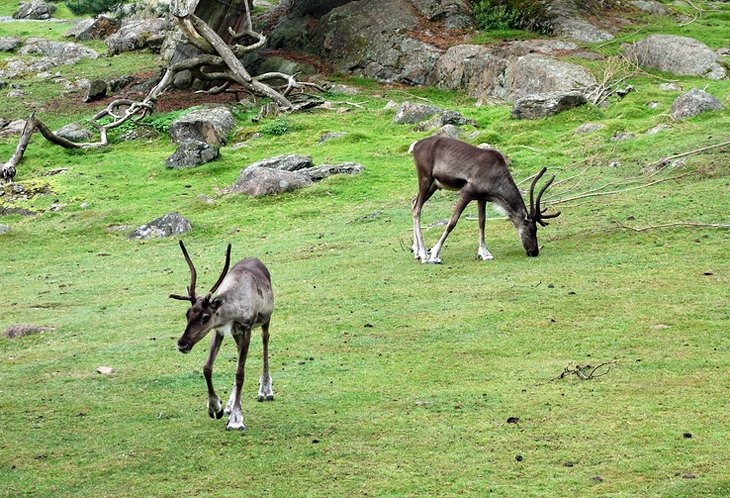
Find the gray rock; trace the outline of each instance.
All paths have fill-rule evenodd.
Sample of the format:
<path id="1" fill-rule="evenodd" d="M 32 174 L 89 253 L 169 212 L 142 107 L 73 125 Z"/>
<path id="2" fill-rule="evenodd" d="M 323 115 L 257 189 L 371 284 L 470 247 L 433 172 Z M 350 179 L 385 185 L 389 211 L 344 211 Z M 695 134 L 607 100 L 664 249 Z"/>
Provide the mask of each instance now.
<path id="1" fill-rule="evenodd" d="M 107 90 L 108 86 L 106 81 L 102 80 L 94 80 L 90 82 L 90 83 L 85 97 L 83 101 L 87 103 L 91 102 L 105 98 L 107 94 Z"/>
<path id="2" fill-rule="evenodd" d="M 646 131 L 647 136 L 648 135 L 653 135 L 663 131 L 671 130 L 671 126 L 667 124 L 660 124 L 658 125 L 653 127 Z"/>
<path id="3" fill-rule="evenodd" d="M 694 87 L 692 90 L 681 95 L 675 99 L 670 108 L 670 114 L 675 120 L 694 116 L 706 112 L 714 110 L 720 110 L 724 108 L 719 100 L 712 95 Z"/>
<path id="4" fill-rule="evenodd" d="M 82 142 L 88 140 L 92 137 L 91 131 L 86 127 L 79 123 L 70 123 L 55 131 L 54 134 L 75 142 Z"/>
<path id="5" fill-rule="evenodd" d="M 595 123 L 585 123 L 577 128 L 574 132 L 575 135 L 590 134 L 605 128 L 605 124 Z"/>
<path id="6" fill-rule="evenodd" d="M 509 64 L 511 55 L 489 47 L 473 45 L 457 45 L 450 48 L 438 59 L 428 77 L 428 83 L 442 88 L 461 91 L 475 98 L 493 97 L 506 98 L 506 92 L 504 88 L 504 74 Z"/>
<path id="7" fill-rule="evenodd" d="M 467 124 L 472 125 L 476 125 L 476 121 L 465 118 L 458 112 L 446 110 L 441 110 L 440 112 L 428 119 L 417 124 L 415 128 L 418 131 L 423 131 L 436 129 L 448 125 L 453 125 L 458 126 Z"/>
<path id="8" fill-rule="evenodd" d="M 0 78 L 14 78 L 49 70 L 57 65 L 57 61 L 47 57 L 37 59 L 17 58 L 12 58 L 5 60 L 5 66 L 0 68 Z"/>
<path id="9" fill-rule="evenodd" d="M 671 11 L 659 2 L 654 0 L 633 0 L 628 3 L 641 10 L 652 14 L 659 15 L 667 15 Z"/>
<path id="10" fill-rule="evenodd" d="M 135 81 L 135 77 L 130 75 L 125 75 L 127 76 L 122 76 L 118 78 L 113 79 L 109 81 L 109 90 L 111 93 L 115 93 L 124 88 L 128 86 Z"/>
<path id="11" fill-rule="evenodd" d="M 635 134 L 627 132 L 616 132 L 611 138 L 610 140 L 615 142 L 620 141 L 630 140 L 635 138 L 636 136 Z"/>
<path id="12" fill-rule="evenodd" d="M 131 239 L 148 239 L 166 237 L 177 234 L 181 234 L 189 231 L 193 228 L 187 219 L 176 212 L 172 212 L 141 226 L 127 236 Z"/>
<path id="13" fill-rule="evenodd" d="M 31 0 L 26 2 L 21 2 L 19 8 L 12 16 L 15 19 L 44 20 L 50 19 L 56 9 L 55 5 L 47 3 L 42 0 Z"/>
<path id="14" fill-rule="evenodd" d="M 557 60 L 551 57 L 537 54 L 529 54 L 518 58 L 508 67 L 505 80 L 506 99 L 514 100 L 531 95 L 553 93 L 557 92 L 562 93 L 570 92 L 578 88 L 589 88 L 597 84 L 595 77 L 584 68 L 578 65 Z"/>
<path id="15" fill-rule="evenodd" d="M 84 58 L 97 59 L 100 55 L 94 50 L 74 42 L 57 42 L 39 38 L 29 38 L 18 52 L 21 56 L 30 54 L 43 56 L 53 60 L 54 65 L 70 65 L 75 64 Z"/>
<path id="16" fill-rule="evenodd" d="M 7 124 L 0 129 L 0 138 L 17 135 L 21 134 L 26 124 L 26 120 L 15 120 Z"/>
<path id="17" fill-rule="evenodd" d="M 124 22 L 119 30 L 105 40 L 108 50 L 109 55 L 115 55 L 123 52 L 136 50 L 144 48 L 149 48 L 154 51 L 159 50 L 165 38 L 166 31 L 168 28 L 168 22 L 163 18 L 157 18 L 155 19 L 129 20 Z"/>
<path id="18" fill-rule="evenodd" d="M 535 119 L 549 116 L 580 105 L 584 104 L 588 101 L 580 91 L 571 91 L 569 92 L 555 92 L 547 94 L 533 95 L 519 98 L 513 105 L 511 116 L 518 119 Z"/>
<path id="19" fill-rule="evenodd" d="M 652 109 L 656 109 L 660 107 L 660 103 L 655 101 L 651 101 L 646 104 L 647 108 Z"/>
<path id="20" fill-rule="evenodd" d="M 271 195 L 294 190 L 311 185 L 312 181 L 309 176 L 297 171 L 290 171 L 264 167 L 250 166 L 243 170 L 235 184 L 228 188 L 225 192 L 236 193 L 240 193 L 255 196 Z"/>
<path id="21" fill-rule="evenodd" d="M 179 144 L 189 141 L 194 140 L 217 146 L 221 146 L 227 143 L 228 136 L 235 126 L 235 118 L 228 108 L 224 106 L 209 106 L 199 109 L 193 110 L 174 121 L 169 128 L 169 132 L 174 141 Z"/>
<path id="22" fill-rule="evenodd" d="M 670 82 L 666 83 L 662 83 L 657 87 L 661 90 L 668 91 L 682 91 L 682 87 L 677 83 Z"/>
<path id="23" fill-rule="evenodd" d="M 0 235 L 2 235 L 10 231 L 11 229 L 11 227 L 7 225 L 1 224 L 0 225 Z"/>
<path id="24" fill-rule="evenodd" d="M 554 34 L 558 36 L 585 43 L 591 43 L 607 41 L 614 39 L 614 36 L 609 32 L 599 28 L 584 19 L 572 17 L 561 17 L 555 18 L 554 25 Z"/>
<path id="25" fill-rule="evenodd" d="M 183 169 L 198 166 L 212 161 L 219 156 L 219 149 L 205 142 L 194 140 L 190 140 L 180 144 L 176 151 L 165 160 L 167 167 L 174 169 Z"/>
<path id="26" fill-rule="evenodd" d="M 4 332 L 5 337 L 11 339 L 23 337 L 30 335 L 55 331 L 56 329 L 52 327 L 43 326 L 34 324 L 25 323 L 23 324 L 14 324 L 7 328 Z"/>
<path id="27" fill-rule="evenodd" d="M 347 133 L 345 132 L 330 132 L 321 135 L 318 141 L 318 145 L 328 141 L 332 139 L 339 138 L 347 135 Z"/>
<path id="28" fill-rule="evenodd" d="M 646 38 L 628 46 L 624 50 L 624 55 L 635 59 L 640 65 L 654 68 L 674 74 L 702 76 L 711 79 L 718 80 L 726 77 L 727 72 L 721 64 L 718 55 L 703 43 L 692 38 L 672 35 L 658 35 L 651 35 Z"/>
<path id="29" fill-rule="evenodd" d="M 452 124 L 446 124 L 433 133 L 433 136 L 443 136 L 454 139 L 459 139 L 463 136 L 464 132 L 461 128 Z"/>
<path id="30" fill-rule="evenodd" d="M 301 173 L 308 176 L 311 180 L 315 182 L 336 174 L 357 174 L 363 171 L 364 168 L 361 164 L 352 162 L 346 162 L 341 164 L 333 165 L 323 164 L 315 167 L 307 168 L 297 171 L 297 173 Z"/>
<path id="31" fill-rule="evenodd" d="M 250 165 L 247 169 L 259 167 L 288 171 L 295 171 L 313 167 L 312 157 L 310 156 L 295 154 L 286 154 L 264 159 Z"/>
<path id="32" fill-rule="evenodd" d="M 17 38 L 8 36 L 2 36 L 0 39 L 0 52 L 4 52 L 13 51 L 21 45 L 21 40 Z"/>
<path id="33" fill-rule="evenodd" d="M 414 124 L 425 120 L 436 114 L 443 112 L 443 109 L 432 105 L 407 102 L 402 103 L 393 120 L 393 123 L 398 124 Z"/>
<path id="34" fill-rule="evenodd" d="M 95 18 L 80 20 L 69 30 L 65 34 L 66 37 L 73 37 L 77 40 L 81 41 L 98 40 L 102 40 L 117 32 L 121 26 L 121 21 L 113 17 L 102 15 Z"/>
<path id="35" fill-rule="evenodd" d="M 136 140 L 151 140 L 159 138 L 160 133 L 153 128 L 149 127 L 136 127 L 122 134 L 121 140 L 125 141 Z"/>

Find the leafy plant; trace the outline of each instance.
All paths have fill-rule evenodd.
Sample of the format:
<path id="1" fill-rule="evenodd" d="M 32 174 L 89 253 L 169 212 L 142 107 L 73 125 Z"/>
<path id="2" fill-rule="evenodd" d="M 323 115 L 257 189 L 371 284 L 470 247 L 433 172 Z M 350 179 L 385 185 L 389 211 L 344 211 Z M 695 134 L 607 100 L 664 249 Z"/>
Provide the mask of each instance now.
<path id="1" fill-rule="evenodd" d="M 289 121 L 285 118 L 280 117 L 268 122 L 264 123 L 261 127 L 260 132 L 265 135 L 278 136 L 286 134 L 290 131 L 290 126 Z"/>
<path id="2" fill-rule="evenodd" d="M 76 15 L 96 15 L 113 10 L 121 4 L 124 0 L 69 0 L 65 2 L 70 11 Z"/>
<path id="3" fill-rule="evenodd" d="M 520 29 L 537 32 L 543 34 L 550 34 L 553 30 L 553 16 L 543 2 L 538 0 L 479 0 L 473 4 L 474 17 L 485 30 L 497 30 Z"/>

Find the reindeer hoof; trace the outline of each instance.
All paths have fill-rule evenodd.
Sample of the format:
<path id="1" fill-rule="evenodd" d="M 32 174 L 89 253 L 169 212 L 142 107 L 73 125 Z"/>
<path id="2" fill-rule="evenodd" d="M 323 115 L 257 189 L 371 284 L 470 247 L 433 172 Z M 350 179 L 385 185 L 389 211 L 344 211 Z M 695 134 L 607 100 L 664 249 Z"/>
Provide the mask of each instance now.
<path id="1" fill-rule="evenodd" d="M 263 402 L 265 398 L 263 395 L 258 395 L 257 397 L 257 401 L 259 402 Z"/>
<path id="2" fill-rule="evenodd" d="M 223 417 L 224 412 L 225 411 L 221 409 L 222 410 L 218 411 L 215 415 L 215 418 L 219 420 L 220 419 Z"/>
<path id="3" fill-rule="evenodd" d="M 227 431 L 237 430 L 240 431 L 245 431 L 246 429 L 245 425 L 243 423 L 237 424 L 232 424 L 229 422 L 226 428 Z"/>
<path id="4" fill-rule="evenodd" d="M 423 260 L 423 264 L 441 264 L 442 262 L 443 261 L 439 258 L 432 259 L 434 258 L 431 259 Z"/>
<path id="5" fill-rule="evenodd" d="M 269 401 L 273 401 L 274 399 L 274 395 L 272 394 L 270 394 L 266 396 L 266 400 Z"/>

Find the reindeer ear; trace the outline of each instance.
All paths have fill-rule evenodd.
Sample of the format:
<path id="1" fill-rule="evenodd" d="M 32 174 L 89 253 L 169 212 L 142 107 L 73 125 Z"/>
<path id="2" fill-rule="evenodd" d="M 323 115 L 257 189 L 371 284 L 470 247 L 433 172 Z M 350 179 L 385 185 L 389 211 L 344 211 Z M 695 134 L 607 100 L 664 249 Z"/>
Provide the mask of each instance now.
<path id="1" fill-rule="evenodd" d="M 225 302 L 223 298 L 219 296 L 220 297 L 216 297 L 210 301 L 210 307 L 213 312 L 217 311 L 224 303 Z"/>

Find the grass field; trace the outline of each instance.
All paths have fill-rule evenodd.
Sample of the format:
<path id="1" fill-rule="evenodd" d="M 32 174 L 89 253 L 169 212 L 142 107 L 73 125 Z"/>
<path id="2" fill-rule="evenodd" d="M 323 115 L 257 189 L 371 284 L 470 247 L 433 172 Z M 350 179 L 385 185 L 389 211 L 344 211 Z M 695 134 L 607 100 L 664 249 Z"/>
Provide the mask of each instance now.
<path id="1" fill-rule="evenodd" d="M 485 496 L 730 496 L 730 449 L 726 442 L 730 416 L 730 274 L 728 229 L 681 226 L 637 232 L 627 229 L 685 222 L 727 225 L 730 206 L 728 147 L 696 155 L 653 176 L 641 175 L 641 168 L 667 156 L 730 140 L 730 115 L 724 110 L 673 123 L 667 111 L 679 92 L 658 90 L 661 75 L 647 74 L 631 79 L 637 91 L 603 109 L 587 106 L 538 121 L 512 121 L 508 106 L 475 107 L 472 99 L 454 93 L 388 86 L 351 78 L 343 81 L 361 89 L 360 95 L 326 94 L 349 112 L 313 111 L 278 118 L 288 133 L 261 137 L 238 149 L 222 148 L 220 160 L 191 170 L 171 171 L 163 163 L 175 148 L 167 136 L 141 143 L 117 141 L 105 151 L 69 152 L 34 137 L 15 180 L 27 189 L 48 187 L 51 192 L 22 202 L 0 197 L 0 204 L 42 212 L 34 217 L 0 216 L 12 229 L 0 237 L 0 329 L 22 322 L 57 327 L 53 332 L 0 341 L 0 496 Z M 585 182 L 569 193 L 570 180 L 551 189 L 556 199 L 611 182 L 635 185 L 696 172 L 644 188 L 562 204 L 562 215 L 540 232 L 541 256 L 527 259 L 512 225 L 501 218 L 487 222 L 487 241 L 495 261 L 477 261 L 476 207 L 469 207 L 442 251 L 443 265 L 420 265 L 411 256 L 411 200 L 417 189 L 409 144 L 427 134 L 391 122 L 394 112 L 383 108 L 390 101 L 425 100 L 477 120 L 479 135 L 473 142 L 488 142 L 510 156 L 515 179 L 527 178 L 545 164 L 562 180 L 577 175 Z M 186 305 L 166 296 L 183 292 L 190 275 L 175 238 L 142 242 L 125 239 L 134 228 L 173 210 L 189 218 L 194 229 L 183 237 L 199 272 L 199 288 L 210 287 L 221 269 L 226 243 L 233 243 L 233 260 L 256 254 L 270 267 L 276 299 L 270 350 L 276 402 L 255 403 L 261 356 L 257 332 L 250 351 L 242 402 L 247 431 L 232 433 L 208 417 L 202 366 L 208 351 L 205 340 L 186 356 L 176 352 L 175 342 L 184 329 Z M 309 153 L 316 164 L 355 161 L 366 167 L 358 177 L 331 177 L 307 189 L 263 199 L 217 194 L 253 161 L 283 153 Z M 136 62 L 152 63 L 151 54 L 104 58 L 84 66 L 85 74 L 122 74 Z M 227 340 L 216 365 L 213 380 L 222 399 L 229 393 L 236 362 L 231 340 Z M 425 208 L 423 226 L 449 218 L 455 194 L 438 192 Z M 557 378 L 567 365 L 614 362 L 606 374 L 591 380 Z M 89 117 L 94 111 L 74 104 L 40 115 L 54 126 Z M 683 88 L 704 87 L 729 106 L 730 81 L 678 78 Z M 714 43 L 728 24 L 687 25 L 688 34 Z M 51 84 L 28 81 L 41 105 L 59 96 Z M 582 122 L 601 122 L 607 127 L 589 136 L 572 134 Z M 238 124 L 244 128 L 266 128 L 271 122 L 251 124 L 252 112 L 239 109 Z M 23 107 L 9 101 L 0 116 L 25 118 Z M 8 159 L 16 144 L 12 138 L 0 142 L 0 158 Z M 317 145 L 321 133 L 341 131 L 348 135 Z M 436 242 L 441 226 L 423 231 L 429 246 Z M 637 134 L 631 141 L 611 141 L 618 130 Z M 650 136 L 645 131 L 663 122 L 672 129 Z M 113 375 L 96 374 L 101 365 L 115 368 Z M 70 77 L 79 68 L 61 68 Z M 43 176 L 61 167 L 65 173 Z"/>

